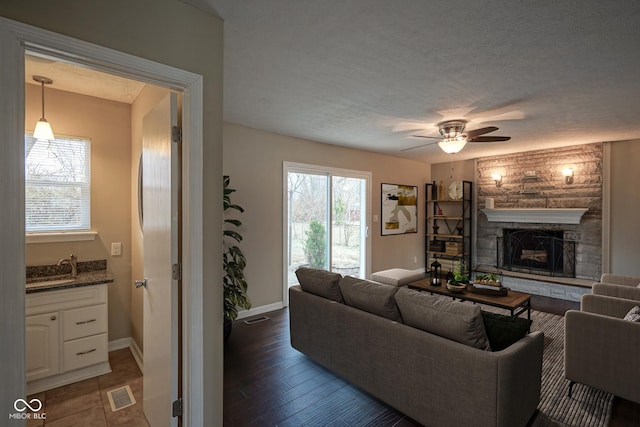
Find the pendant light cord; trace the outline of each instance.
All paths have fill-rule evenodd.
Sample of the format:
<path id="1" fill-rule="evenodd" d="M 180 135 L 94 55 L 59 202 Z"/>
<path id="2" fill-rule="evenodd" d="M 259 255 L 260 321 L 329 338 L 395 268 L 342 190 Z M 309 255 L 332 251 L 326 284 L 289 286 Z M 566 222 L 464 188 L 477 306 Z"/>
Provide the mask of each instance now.
<path id="1" fill-rule="evenodd" d="M 45 109 L 44 92 L 44 88 L 45 84 L 44 81 L 41 81 L 41 90 L 42 108 L 42 115 L 41 120 L 46 120 L 45 117 Z"/>

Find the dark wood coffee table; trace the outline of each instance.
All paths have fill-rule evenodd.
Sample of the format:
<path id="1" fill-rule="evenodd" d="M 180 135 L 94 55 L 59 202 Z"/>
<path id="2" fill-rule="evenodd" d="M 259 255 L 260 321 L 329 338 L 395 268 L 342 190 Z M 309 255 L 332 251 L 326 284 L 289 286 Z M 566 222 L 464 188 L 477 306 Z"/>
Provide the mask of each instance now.
<path id="1" fill-rule="evenodd" d="M 507 295 L 496 295 L 477 293 L 467 290 L 461 293 L 449 291 L 443 283 L 441 286 L 434 286 L 430 284 L 429 278 L 407 284 L 409 287 L 418 290 L 447 296 L 464 301 L 469 301 L 509 310 L 513 317 L 520 316 L 522 313 L 527 312 L 527 318 L 531 320 L 531 295 L 524 293 L 508 290 Z"/>

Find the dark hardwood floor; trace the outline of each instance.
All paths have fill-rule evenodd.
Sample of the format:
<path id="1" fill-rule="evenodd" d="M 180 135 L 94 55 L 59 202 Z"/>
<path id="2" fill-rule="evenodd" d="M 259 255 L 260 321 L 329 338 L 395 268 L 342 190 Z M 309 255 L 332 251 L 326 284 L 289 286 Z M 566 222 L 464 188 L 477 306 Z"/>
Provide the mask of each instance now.
<path id="1" fill-rule="evenodd" d="M 421 425 L 377 399 L 321 367 L 290 346 L 288 323 L 288 311 L 284 309 L 265 314 L 268 320 L 247 325 L 243 320 L 235 321 L 231 336 L 225 346 L 224 379 L 224 423 L 225 427 L 264 426 L 367 426 L 375 427 L 392 426 L 404 427 Z M 616 398 L 609 427 L 621 427 L 640 426 L 640 405 Z M 537 310 L 563 315 L 567 309 L 579 309 L 578 303 L 537 296 L 532 298 L 532 307 Z"/>

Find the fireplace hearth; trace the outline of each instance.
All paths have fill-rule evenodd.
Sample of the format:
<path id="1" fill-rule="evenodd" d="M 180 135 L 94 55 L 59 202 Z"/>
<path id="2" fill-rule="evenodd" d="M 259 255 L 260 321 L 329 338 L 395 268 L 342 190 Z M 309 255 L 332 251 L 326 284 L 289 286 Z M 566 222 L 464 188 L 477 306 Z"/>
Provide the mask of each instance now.
<path id="1" fill-rule="evenodd" d="M 575 277 L 575 241 L 564 240 L 564 232 L 557 230 L 529 229 L 503 229 L 503 237 L 497 237 L 497 252 L 498 268 L 513 271 L 561 277 Z"/>

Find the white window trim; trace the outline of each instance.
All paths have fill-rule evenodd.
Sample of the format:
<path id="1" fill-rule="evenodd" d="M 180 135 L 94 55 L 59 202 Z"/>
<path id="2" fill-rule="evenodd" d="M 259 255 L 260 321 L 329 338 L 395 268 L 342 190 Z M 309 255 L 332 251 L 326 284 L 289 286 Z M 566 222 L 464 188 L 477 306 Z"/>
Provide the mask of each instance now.
<path id="1" fill-rule="evenodd" d="M 26 233 L 26 244 L 39 243 L 52 243 L 65 242 L 88 241 L 93 241 L 99 233 L 96 231 L 70 231 L 66 232 L 57 232 L 35 233 Z"/>

